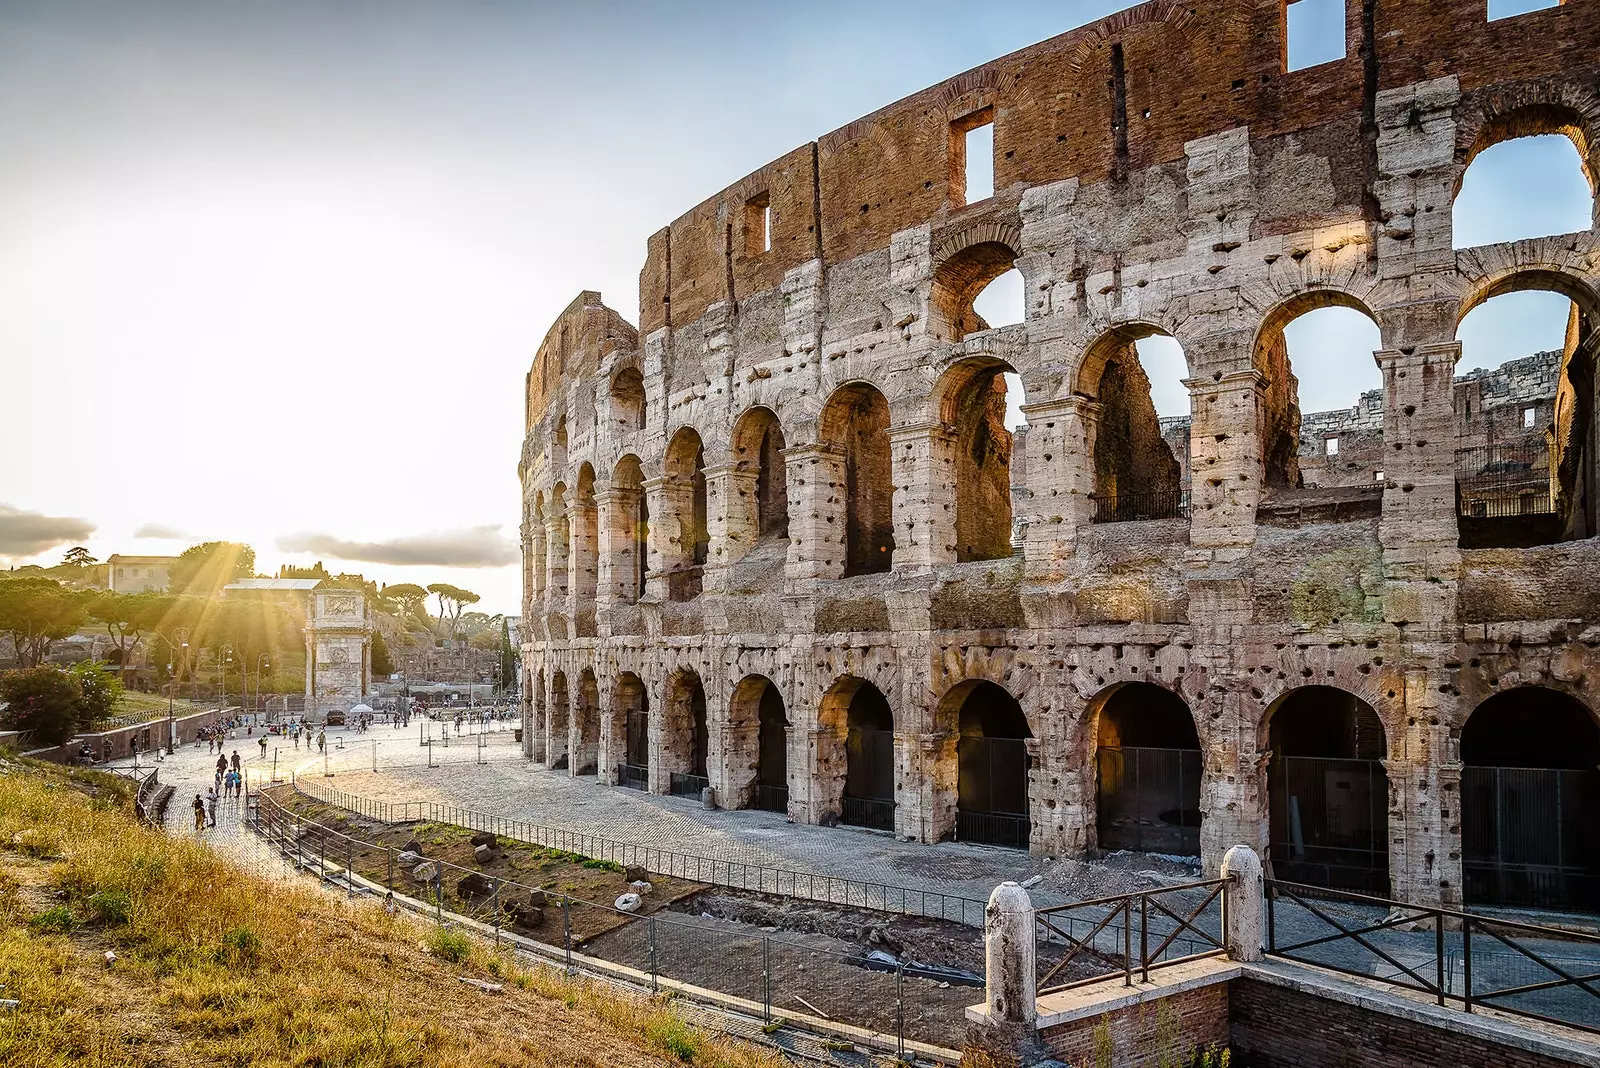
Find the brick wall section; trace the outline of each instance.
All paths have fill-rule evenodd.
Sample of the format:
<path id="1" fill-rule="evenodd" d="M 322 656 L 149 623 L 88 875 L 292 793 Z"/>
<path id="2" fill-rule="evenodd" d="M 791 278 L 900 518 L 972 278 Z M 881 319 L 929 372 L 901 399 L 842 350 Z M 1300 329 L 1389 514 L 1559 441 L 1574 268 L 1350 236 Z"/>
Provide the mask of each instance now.
<path id="1" fill-rule="evenodd" d="M 1223 1049 L 1229 1041 L 1229 983 L 1218 983 L 1042 1031 L 1039 1035 L 1052 1055 L 1070 1065 L 1096 1065 L 1107 1063 L 1123 1068 L 1187 1064 L 1190 1051 L 1213 1045 Z M 1105 1060 L 1108 1042 L 1110 1058 Z"/>
<path id="2" fill-rule="evenodd" d="M 1502 1045 L 1490 1045 L 1481 1039 L 1248 979 L 1239 979 L 1230 984 L 1230 1018 L 1235 1064 L 1245 1068 L 1457 1068 L 1464 1066 L 1493 1066 L 1497 1068 L 1556 1068 L 1569 1062 Z"/>

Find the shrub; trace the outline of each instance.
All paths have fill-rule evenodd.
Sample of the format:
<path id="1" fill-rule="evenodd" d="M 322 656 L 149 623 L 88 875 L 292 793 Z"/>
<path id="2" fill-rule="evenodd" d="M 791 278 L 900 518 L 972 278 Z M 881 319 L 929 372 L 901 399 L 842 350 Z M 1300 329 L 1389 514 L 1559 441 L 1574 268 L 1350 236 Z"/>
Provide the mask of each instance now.
<path id="1" fill-rule="evenodd" d="M 37 744 L 48 746 L 61 745 L 71 737 L 77 725 L 83 696 L 81 687 L 75 677 L 53 667 L 38 667 L 0 674 L 0 700 L 8 705 L 0 715 L 0 726 L 32 734 Z"/>
<path id="2" fill-rule="evenodd" d="M 131 916 L 132 904 L 129 895 L 119 891 L 99 890 L 91 894 L 87 900 L 89 912 L 97 920 L 104 923 L 118 925 L 126 924 Z"/>
<path id="3" fill-rule="evenodd" d="M 440 927 L 429 932 L 427 939 L 427 948 L 435 956 L 452 963 L 463 963 L 472 953 L 472 944 L 468 936 Z"/>
<path id="4" fill-rule="evenodd" d="M 662 1012 L 646 1026 L 646 1036 L 649 1041 L 686 1063 L 692 1063 L 696 1055 L 698 1044 L 692 1031 L 680 1018 L 668 1012 Z"/>
<path id="5" fill-rule="evenodd" d="M 72 910 L 64 905 L 55 905 L 30 918 L 28 925 L 31 930 L 37 933 L 68 933 L 78 925 Z"/>

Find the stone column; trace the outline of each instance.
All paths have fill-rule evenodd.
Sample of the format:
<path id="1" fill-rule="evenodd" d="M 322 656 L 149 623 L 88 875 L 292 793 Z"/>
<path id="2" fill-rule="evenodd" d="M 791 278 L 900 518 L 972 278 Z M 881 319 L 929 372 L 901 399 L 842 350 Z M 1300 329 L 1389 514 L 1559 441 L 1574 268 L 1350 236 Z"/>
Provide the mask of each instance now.
<path id="1" fill-rule="evenodd" d="M 1190 470 L 1191 546 L 1206 549 L 1245 549 L 1254 543 L 1256 514 L 1262 490 L 1263 454 L 1260 426 L 1266 379 L 1259 371 L 1253 369 L 1225 374 L 1219 379 L 1195 378 L 1184 381 L 1191 394 L 1190 462 L 1185 466 Z"/>
<path id="2" fill-rule="evenodd" d="M 1028 431 L 1023 437 L 1027 485 L 1024 507 L 1024 553 L 1029 577 L 1048 577 L 1060 573 L 1073 551 L 1077 526 L 1090 520 L 1088 495 L 1093 493 L 1092 426 L 1100 406 L 1079 396 L 1023 406 Z"/>
<path id="3" fill-rule="evenodd" d="M 643 486 L 650 516 L 646 586 L 646 598 L 655 601 L 670 601 L 671 574 L 693 563 L 693 486 L 687 480 L 658 477 L 645 480 Z"/>
<path id="4" fill-rule="evenodd" d="M 1022 1025 L 1031 1030 L 1037 1018 L 1037 977 L 1035 911 L 1027 891 L 1015 881 L 1006 881 L 997 886 L 990 896 L 985 912 L 985 1007 L 990 1025 Z"/>
<path id="5" fill-rule="evenodd" d="M 894 489 L 893 512 L 895 523 L 895 570 L 922 569 L 956 560 L 956 439 L 950 428 L 941 423 L 924 423 L 891 427 L 889 433 Z"/>
<path id="6" fill-rule="evenodd" d="M 1200 832 L 1201 862 L 1208 877 L 1215 877 L 1225 852 L 1235 844 L 1247 844 L 1263 855 L 1269 844 L 1267 781 L 1267 754 L 1257 751 L 1255 739 L 1261 717 L 1260 702 L 1250 694 L 1246 678 L 1235 687 L 1209 693 L 1190 708 L 1200 734 L 1203 761 L 1199 803 L 1203 816 Z M 1214 720 L 1210 714 L 1215 711 L 1222 713 Z"/>
<path id="7" fill-rule="evenodd" d="M 596 603 L 598 557 L 597 506 L 593 503 L 575 500 L 568 505 L 569 527 L 569 580 L 568 613 L 574 627 L 573 636 L 593 635 Z"/>
<path id="8" fill-rule="evenodd" d="M 756 760 L 751 758 L 758 754 L 759 721 L 754 719 L 747 722 L 733 721 L 732 702 L 725 703 L 724 712 L 715 720 L 711 719 L 710 697 L 708 693 L 708 728 L 710 732 L 710 743 L 708 749 L 708 773 L 719 806 L 728 809 L 749 808 L 753 802 L 757 770 Z"/>
<path id="9" fill-rule="evenodd" d="M 754 545 L 758 535 L 757 471 L 732 464 L 706 468 L 709 552 L 704 574 L 704 589 L 708 591 L 726 589 L 727 568 L 743 557 Z"/>
<path id="10" fill-rule="evenodd" d="M 542 613 L 547 579 L 547 546 L 545 525 L 542 520 L 529 520 L 526 541 L 531 559 L 531 610 L 527 614 L 530 619 L 537 613 Z"/>
<path id="11" fill-rule="evenodd" d="M 1260 857 L 1248 846 L 1236 845 L 1228 849 L 1220 867 L 1220 876 L 1231 881 L 1225 889 L 1226 900 L 1224 940 L 1228 957 L 1234 961 L 1257 962 L 1264 960 L 1263 919 L 1263 866 Z"/>
<path id="12" fill-rule="evenodd" d="M 618 576 L 630 576 L 633 559 L 633 543 L 631 538 L 626 539 L 626 544 L 619 544 L 616 530 L 619 514 L 626 511 L 626 501 L 629 491 L 605 489 L 595 492 L 598 537 L 597 554 L 596 603 L 601 611 L 632 598 L 625 595 Z"/>
<path id="13" fill-rule="evenodd" d="M 844 574 L 846 545 L 845 452 L 842 446 L 830 443 L 819 443 L 788 448 L 784 453 L 789 501 L 789 545 L 785 575 L 791 580 L 837 579 Z"/>
<path id="14" fill-rule="evenodd" d="M 934 843 L 954 838 L 958 788 L 957 734 L 949 731 L 935 731 L 921 734 L 897 731 L 895 737 L 897 783 L 916 784 L 914 788 L 897 792 L 896 834 L 929 843 Z"/>

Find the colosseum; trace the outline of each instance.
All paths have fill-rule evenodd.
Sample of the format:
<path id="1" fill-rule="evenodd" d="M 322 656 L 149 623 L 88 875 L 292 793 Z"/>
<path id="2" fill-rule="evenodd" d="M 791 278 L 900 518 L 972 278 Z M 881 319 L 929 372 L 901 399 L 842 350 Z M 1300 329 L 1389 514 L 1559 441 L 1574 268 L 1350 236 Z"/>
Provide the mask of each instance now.
<path id="1" fill-rule="evenodd" d="M 1492 20 L 1483 0 L 1154 0 L 970 70 L 817 138 L 720 190 L 647 239 L 636 327 L 583 291 L 549 328 L 528 374 L 521 464 L 526 756 L 599 783 L 785 812 L 793 822 L 864 827 L 927 843 L 958 839 L 1074 857 L 1124 849 L 1200 857 L 1207 872 L 1239 841 L 1267 856 L 1277 877 L 1429 903 L 1600 909 L 1600 423 L 1600 234 L 1595 230 L 1460 248 L 1452 211 L 1469 166 L 1502 141 L 1550 133 L 1571 138 L 1591 189 L 1600 169 L 1600 2 L 1580 0 Z M 1301 413 L 1287 326 L 1322 307 L 1351 308 L 1372 320 L 1382 387 L 1339 413 Z M 1461 368 L 1460 322 L 1484 302 L 1529 289 L 1569 299 L 1564 346 L 1485 373 Z M 1302 67 L 1292 57 L 1285 21 L 1311 2 L 1344 5 L 1344 57 Z M 1160 418 L 1138 346 L 1156 336 L 1181 345 L 1190 416 Z M 1023 279 L 1017 325 L 990 328 L 974 301 L 1013 268 Z"/>

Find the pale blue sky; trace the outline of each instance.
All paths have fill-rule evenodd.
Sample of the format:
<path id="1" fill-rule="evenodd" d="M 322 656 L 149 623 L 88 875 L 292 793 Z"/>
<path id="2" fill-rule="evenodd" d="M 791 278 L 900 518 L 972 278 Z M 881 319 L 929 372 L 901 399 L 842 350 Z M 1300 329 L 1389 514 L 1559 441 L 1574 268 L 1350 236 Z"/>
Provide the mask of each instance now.
<path id="1" fill-rule="evenodd" d="M 95 553 L 177 551 L 191 538 L 242 538 L 256 545 L 263 567 L 318 558 L 389 581 L 443 579 L 481 591 L 490 610 L 517 610 L 514 552 L 522 376 L 549 321 L 585 287 L 634 320 L 646 237 L 704 197 L 785 152 L 903 95 L 1124 6 L 1116 0 L 1042 3 L 992 0 L 977 19 L 970 3 L 753 5 L 590 2 L 581 7 L 500 0 L 9 0 L 0 7 L 0 345 L 7 414 L 0 425 L 0 560 L 58 559 L 61 548 L 5 539 L 7 508 L 85 520 Z M 1372 342 L 1331 326 L 1291 340 L 1307 408 L 1346 403 L 1367 384 Z M 1521 179 L 1486 191 L 1481 222 L 1537 224 L 1526 205 L 1552 205 L 1561 231 L 1588 225 L 1570 181 L 1537 194 Z M 1483 325 L 1463 368 L 1555 344 L 1524 309 Z M 491 566 L 456 571 L 420 565 L 443 545 Z M 1561 178 L 1562 168 L 1536 167 L 1535 178 Z"/>

